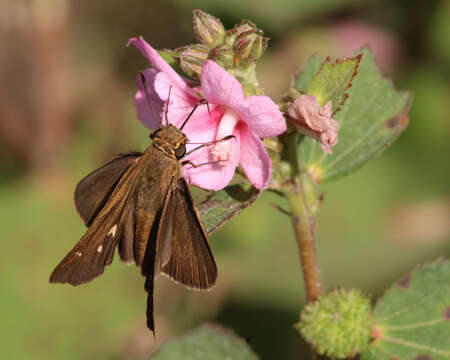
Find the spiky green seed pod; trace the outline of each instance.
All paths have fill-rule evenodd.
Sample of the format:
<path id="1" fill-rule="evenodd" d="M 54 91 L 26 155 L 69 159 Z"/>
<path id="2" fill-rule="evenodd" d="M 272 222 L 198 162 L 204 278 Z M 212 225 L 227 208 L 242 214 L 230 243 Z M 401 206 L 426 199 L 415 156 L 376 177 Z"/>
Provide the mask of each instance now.
<path id="1" fill-rule="evenodd" d="M 302 312 L 300 322 L 295 326 L 306 340 L 311 343 L 318 353 L 334 358 L 341 359 L 355 356 L 368 346 L 371 336 L 371 331 L 373 323 L 370 300 L 357 289 L 338 289 L 326 295 L 321 296 L 318 301 L 308 304 Z"/>

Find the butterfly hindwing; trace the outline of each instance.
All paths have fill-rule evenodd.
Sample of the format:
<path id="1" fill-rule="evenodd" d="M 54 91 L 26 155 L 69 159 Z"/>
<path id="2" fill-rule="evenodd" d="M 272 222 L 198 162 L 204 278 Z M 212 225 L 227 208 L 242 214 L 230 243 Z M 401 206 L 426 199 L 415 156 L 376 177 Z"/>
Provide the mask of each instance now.
<path id="1" fill-rule="evenodd" d="M 102 167 L 90 173 L 79 182 L 75 190 L 75 205 L 82 219 L 87 226 L 91 225 L 94 219 L 100 212 L 105 205 L 124 173 L 134 161 L 142 155 L 140 152 L 130 152 L 132 153 L 122 154 Z"/>

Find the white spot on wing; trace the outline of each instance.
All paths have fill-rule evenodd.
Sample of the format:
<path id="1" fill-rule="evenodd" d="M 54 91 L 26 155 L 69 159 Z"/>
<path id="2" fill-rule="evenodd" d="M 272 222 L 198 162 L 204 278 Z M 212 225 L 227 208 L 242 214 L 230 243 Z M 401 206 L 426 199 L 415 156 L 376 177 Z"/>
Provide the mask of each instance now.
<path id="1" fill-rule="evenodd" d="M 110 230 L 107 235 L 113 235 L 111 236 L 115 237 L 117 229 L 117 224 L 113 226 Z"/>
<path id="2" fill-rule="evenodd" d="M 102 250 L 103 246 L 101 245 L 99 245 L 97 249 L 97 251 L 99 254 Z"/>
<path id="3" fill-rule="evenodd" d="M 76 254 L 79 258 L 80 257 L 82 256 L 82 253 L 77 251 Z"/>

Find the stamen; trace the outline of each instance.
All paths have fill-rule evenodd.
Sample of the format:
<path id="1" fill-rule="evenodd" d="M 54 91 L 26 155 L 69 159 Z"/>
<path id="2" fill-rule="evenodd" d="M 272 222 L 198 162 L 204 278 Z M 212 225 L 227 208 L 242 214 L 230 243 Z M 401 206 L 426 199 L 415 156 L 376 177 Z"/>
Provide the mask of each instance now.
<path id="1" fill-rule="evenodd" d="M 233 147 L 230 141 L 227 141 L 216 144 L 212 150 L 213 159 L 216 161 L 225 161 L 230 160 L 232 157 L 233 159 L 234 151 Z"/>

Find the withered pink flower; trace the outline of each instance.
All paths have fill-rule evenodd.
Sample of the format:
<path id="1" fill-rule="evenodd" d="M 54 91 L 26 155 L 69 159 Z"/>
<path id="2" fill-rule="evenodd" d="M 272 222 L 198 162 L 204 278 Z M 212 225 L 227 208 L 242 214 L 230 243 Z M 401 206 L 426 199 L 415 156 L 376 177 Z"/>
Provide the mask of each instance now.
<path id="1" fill-rule="evenodd" d="M 321 107 L 316 98 L 312 95 L 301 95 L 290 105 L 287 111 L 288 116 L 292 119 L 299 132 L 300 132 L 320 142 L 323 151 L 330 154 L 332 146 L 336 145 L 338 140 L 338 135 L 339 125 L 336 120 L 332 119 L 332 103 L 330 100 L 326 105 Z"/>

